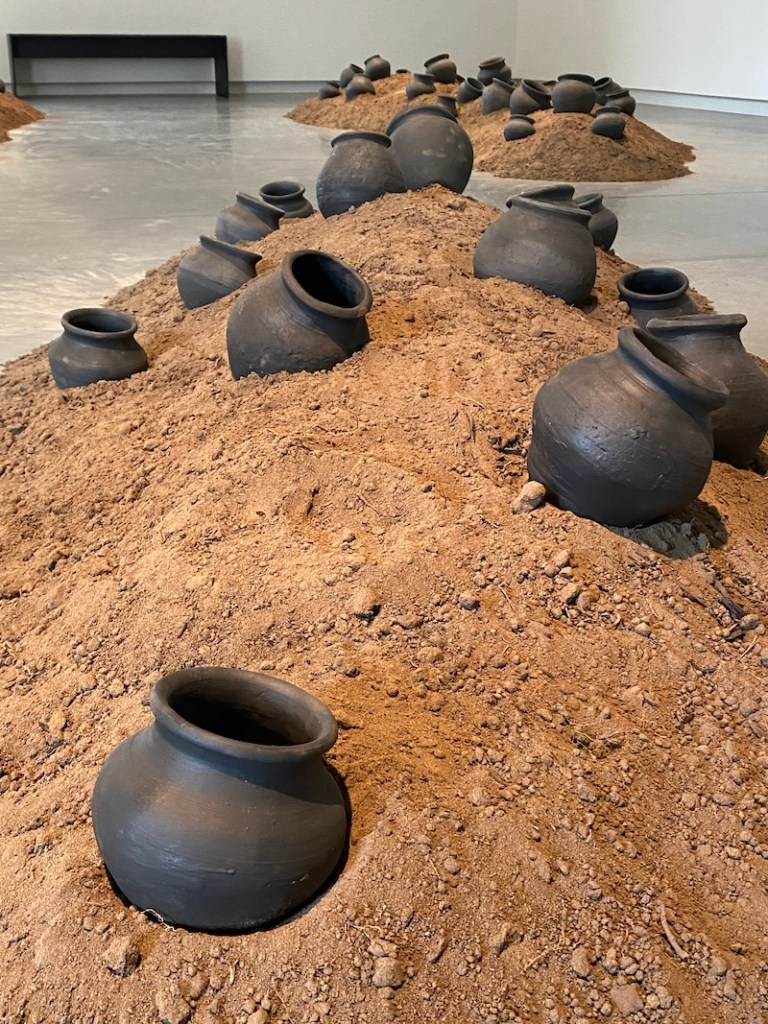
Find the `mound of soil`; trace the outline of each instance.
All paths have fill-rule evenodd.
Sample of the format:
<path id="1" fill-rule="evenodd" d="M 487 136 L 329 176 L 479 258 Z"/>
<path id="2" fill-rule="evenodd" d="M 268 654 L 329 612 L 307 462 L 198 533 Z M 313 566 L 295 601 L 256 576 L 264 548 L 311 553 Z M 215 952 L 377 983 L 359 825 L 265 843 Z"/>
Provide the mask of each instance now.
<path id="1" fill-rule="evenodd" d="M 459 120 L 472 139 L 475 150 L 475 169 L 510 178 L 581 181 L 633 181 L 667 179 L 691 173 L 686 164 L 695 158 L 692 147 L 671 140 L 636 118 L 628 118 L 625 138 L 617 141 L 593 135 L 589 129 L 593 118 L 584 114 L 555 114 L 550 109 L 534 115 L 536 131 L 534 136 L 509 143 L 504 140 L 503 129 L 509 117 L 507 109 L 482 116 L 479 101 L 459 107 Z M 410 104 L 404 92 L 409 75 L 395 75 L 375 83 L 377 95 L 363 95 L 350 102 L 343 96 L 327 100 L 309 98 L 286 115 L 297 122 L 326 127 L 384 130 L 395 114 L 415 104 L 432 102 L 433 96 L 419 97 Z M 454 93 L 457 87 L 437 84 L 438 92 Z"/>
<path id="2" fill-rule="evenodd" d="M 9 130 L 17 128 L 44 118 L 46 115 L 9 92 L 1 92 L 0 97 L 0 142 L 10 141 Z"/>
<path id="3" fill-rule="evenodd" d="M 267 274 L 287 251 L 308 246 L 336 253 L 360 271 L 374 292 L 370 346 L 329 373 L 232 381 L 225 357 L 225 326 L 234 295 L 195 312 L 183 309 L 175 289 L 176 257 L 108 301 L 137 315 L 151 368 L 130 380 L 61 393 L 50 380 L 44 347 L 10 364 L 0 381 L 0 609 L 0 683 L 4 728 L 0 759 L 1 1019 L 9 1024 L 267 1024 L 458 1021 L 492 1024 L 618 1020 L 699 1024 L 753 1024 L 764 1015 L 768 975 L 768 790 L 766 477 L 716 464 L 700 501 L 662 523 L 639 530 L 610 530 L 548 506 L 517 512 L 535 391 L 565 361 L 612 346 L 626 311 L 615 299 L 622 260 L 599 253 L 598 308 L 590 315 L 525 287 L 471 276 L 472 248 L 498 210 L 438 189 L 387 197 L 337 218 L 292 221 L 254 247 Z M 168 670 L 205 663 L 249 667 L 286 677 L 326 701 L 340 720 L 340 739 L 329 758 L 348 785 L 353 817 L 350 855 L 336 883 L 295 919 L 258 934 L 214 936 L 171 928 L 122 904 L 105 875 L 91 831 L 88 803 L 99 766 L 118 741 L 149 723 L 148 688 Z"/>

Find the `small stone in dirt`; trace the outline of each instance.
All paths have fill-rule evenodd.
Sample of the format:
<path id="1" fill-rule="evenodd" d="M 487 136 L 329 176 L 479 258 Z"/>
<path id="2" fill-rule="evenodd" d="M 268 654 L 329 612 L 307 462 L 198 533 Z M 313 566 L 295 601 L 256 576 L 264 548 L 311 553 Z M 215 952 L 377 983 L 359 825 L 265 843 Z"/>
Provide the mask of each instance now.
<path id="1" fill-rule="evenodd" d="M 130 936 L 123 936 L 115 939 L 111 942 L 105 951 L 102 958 L 105 967 L 114 974 L 120 977 L 127 977 L 135 971 L 141 962 L 141 954 L 134 938 Z"/>
<path id="2" fill-rule="evenodd" d="M 369 624 L 379 613 L 381 609 L 381 602 L 377 594 L 369 588 L 360 588 L 353 593 L 350 603 L 350 609 L 355 617 Z"/>
<path id="3" fill-rule="evenodd" d="M 461 608 L 470 611 L 474 611 L 478 609 L 480 605 L 479 601 L 471 592 L 464 592 L 459 595 L 458 602 Z"/>
<path id="4" fill-rule="evenodd" d="M 398 960 L 390 957 L 384 957 L 376 960 L 372 981 L 375 988 L 398 988 L 402 986 L 405 979 L 405 975 L 402 966 Z"/>
<path id="5" fill-rule="evenodd" d="M 625 1016 L 644 1010 L 644 1002 L 639 989 L 635 984 L 613 986 L 609 992 L 609 996 L 615 1007 L 618 1012 Z"/>
<path id="6" fill-rule="evenodd" d="M 174 993 L 163 990 L 157 993 L 155 997 L 155 1004 L 158 1014 L 160 1024 L 187 1024 L 191 1017 L 192 1011 L 187 1002 L 182 998 Z"/>
<path id="7" fill-rule="evenodd" d="M 546 490 L 543 484 L 535 481 L 530 481 L 523 486 L 519 492 L 512 506 L 514 513 L 524 513 L 532 511 L 542 505 L 546 496 Z"/>
<path id="8" fill-rule="evenodd" d="M 263 1008 L 259 1008 L 247 1018 L 247 1024 L 268 1024 L 269 1018 L 269 1014 Z"/>
<path id="9" fill-rule="evenodd" d="M 571 957 L 571 967 L 574 973 L 579 977 L 583 979 L 587 978 L 590 973 L 590 961 L 585 947 L 580 946 L 573 950 Z"/>
<path id="10" fill-rule="evenodd" d="M 491 947 L 497 955 L 501 955 L 508 946 L 516 941 L 520 941 L 521 936 L 512 926 L 509 922 L 504 922 L 490 940 Z"/>

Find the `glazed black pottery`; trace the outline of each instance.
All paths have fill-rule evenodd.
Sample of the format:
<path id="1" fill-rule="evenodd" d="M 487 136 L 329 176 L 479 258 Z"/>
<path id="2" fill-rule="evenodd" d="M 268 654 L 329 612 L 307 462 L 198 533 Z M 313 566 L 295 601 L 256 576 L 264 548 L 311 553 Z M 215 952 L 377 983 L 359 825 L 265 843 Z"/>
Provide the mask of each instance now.
<path id="1" fill-rule="evenodd" d="M 409 101 L 414 99 L 419 96 L 432 94 L 436 92 L 434 79 L 431 74 L 414 72 L 411 80 L 406 86 L 406 95 Z"/>
<path id="2" fill-rule="evenodd" d="M 511 83 L 503 81 L 499 79 L 494 79 L 491 83 L 484 88 L 480 101 L 482 114 L 487 115 L 497 110 L 508 108 L 514 88 Z"/>
<path id="3" fill-rule="evenodd" d="M 626 122 L 624 116 L 618 108 L 613 109 L 605 107 L 601 107 L 595 112 L 595 116 L 591 126 L 591 132 L 597 135 L 616 140 L 624 139 Z"/>
<path id="4" fill-rule="evenodd" d="M 473 101 L 477 99 L 482 95 L 483 89 L 482 83 L 477 78 L 468 77 L 459 87 L 456 94 L 456 99 L 459 104 L 465 104 Z"/>
<path id="5" fill-rule="evenodd" d="M 364 74 L 364 68 L 354 64 L 350 64 L 342 70 L 339 76 L 339 86 L 343 91 L 356 74 Z"/>
<path id="6" fill-rule="evenodd" d="M 454 61 L 450 59 L 449 54 L 446 53 L 435 56 L 426 61 L 424 66 L 427 72 L 432 75 L 435 81 L 445 84 L 452 84 L 456 82 L 457 78 L 457 67 Z"/>
<path id="7" fill-rule="evenodd" d="M 236 290 L 256 275 L 255 266 L 263 257 L 248 250 L 205 236 L 200 236 L 200 247 L 182 259 L 177 269 L 176 280 L 181 299 L 188 308 L 197 308 L 208 304 Z"/>
<path id="8" fill-rule="evenodd" d="M 628 116 L 633 116 L 636 108 L 636 99 L 632 97 L 627 89 L 618 89 L 605 93 L 605 105 L 619 110 L 624 114 Z"/>
<path id="9" fill-rule="evenodd" d="M 189 668 L 162 678 L 151 691 L 150 704 L 155 723 L 125 740 L 108 758 L 97 779 L 93 793 L 92 821 L 98 847 L 115 885 L 131 903 L 169 924 L 210 931 L 252 929 L 280 918 L 302 906 L 322 887 L 338 864 L 345 845 L 348 823 L 342 791 L 322 759 L 337 739 L 337 724 L 330 710 L 316 698 L 288 682 L 251 672 L 219 668 Z"/>
<path id="10" fill-rule="evenodd" d="M 259 194 L 264 201 L 284 211 L 284 219 L 297 219 L 309 217 L 314 213 L 314 209 L 305 196 L 305 189 L 299 182 L 286 180 L 269 182 L 259 189 Z"/>
<path id="11" fill-rule="evenodd" d="M 544 201 L 514 195 L 507 202 L 508 210 L 486 229 L 478 242 L 474 256 L 474 273 L 478 278 L 500 277 L 536 288 L 550 295 L 557 295 L 570 305 L 582 304 L 588 299 L 596 278 L 596 258 L 594 245 L 588 227 L 590 215 L 574 205 Z"/>
<path id="12" fill-rule="evenodd" d="M 493 57 L 480 62 L 477 78 L 484 87 L 490 85 L 493 80 L 496 79 L 507 82 L 511 81 L 512 74 L 511 70 L 508 66 L 504 57 Z"/>
<path id="13" fill-rule="evenodd" d="M 364 66 L 365 74 L 373 81 L 383 79 L 389 77 L 391 73 L 391 65 L 389 61 L 377 54 L 366 59 Z"/>
<path id="14" fill-rule="evenodd" d="M 688 294 L 689 281 L 685 274 L 675 268 L 650 267 L 632 271 L 622 276 L 618 282 L 618 290 L 621 297 L 629 306 L 632 317 L 643 328 L 653 317 L 666 319 L 698 313 L 698 308 L 693 300 Z"/>
<path id="15" fill-rule="evenodd" d="M 322 85 L 318 91 L 318 97 L 321 99 L 328 99 L 337 97 L 341 94 L 341 90 L 337 81 L 327 81 Z"/>
<path id="16" fill-rule="evenodd" d="M 596 247 L 609 251 L 613 245 L 618 229 L 618 220 L 615 213 L 603 205 L 603 193 L 590 193 L 574 197 L 574 202 L 582 209 L 590 213 L 589 229 Z"/>
<path id="17" fill-rule="evenodd" d="M 422 105 L 399 112 L 388 125 L 387 132 L 391 136 L 393 153 L 402 171 L 406 187 L 412 190 L 421 189 L 433 184 L 439 184 L 457 193 L 463 192 L 471 175 L 474 157 L 472 142 L 468 134 L 458 123 L 455 116 L 442 106 Z"/>
<path id="18" fill-rule="evenodd" d="M 285 255 L 279 269 L 256 279 L 234 302 L 227 325 L 227 350 L 231 372 L 236 380 L 252 373 L 264 376 L 284 371 L 291 372 L 328 370 L 361 349 L 369 339 L 366 316 L 371 307 L 372 297 L 368 285 L 352 268 L 334 256 L 315 250 L 300 250 Z"/>
<path id="19" fill-rule="evenodd" d="M 727 389 L 692 365 L 683 356 L 637 327 L 621 328 L 616 350 L 584 357 L 564 366 L 538 391 L 533 410 L 532 439 L 528 455 L 528 475 L 545 486 L 550 501 L 579 515 L 613 527 L 629 527 L 647 524 L 684 507 L 698 496 L 710 472 L 713 450 L 711 413 L 727 401 Z"/>
<path id="20" fill-rule="evenodd" d="M 750 467 L 768 430 L 768 379 L 743 346 L 740 333 L 748 321 L 742 314 L 725 315 L 699 314 L 669 320 L 653 319 L 648 324 L 647 330 L 666 344 L 671 346 L 698 368 L 724 384 L 730 394 L 727 403 L 712 414 L 715 459 L 742 468 Z"/>
<path id="21" fill-rule="evenodd" d="M 259 198 L 241 192 L 237 194 L 235 204 L 224 209 L 218 216 L 215 229 L 215 235 L 219 240 L 234 243 L 244 240 L 255 241 L 265 237 L 279 227 L 280 221 L 285 212 Z"/>
<path id="22" fill-rule="evenodd" d="M 356 74 L 350 80 L 344 90 L 347 100 L 352 100 L 364 94 L 375 94 L 376 90 L 370 78 L 364 74 Z"/>
<path id="23" fill-rule="evenodd" d="M 325 217 L 342 213 L 353 207 L 357 207 L 386 193 L 401 193 L 406 191 L 406 184 L 397 161 L 390 150 L 391 140 L 386 134 L 377 132 L 358 131 L 343 133 L 332 140 L 332 152 L 318 175 L 316 186 L 316 192 L 319 209 Z"/>
<path id="24" fill-rule="evenodd" d="M 551 93 L 542 87 L 542 83 L 536 81 L 524 79 L 514 90 L 510 97 L 509 108 L 511 114 L 520 114 L 529 115 L 539 110 L 548 109 L 551 105 Z"/>
<path id="25" fill-rule="evenodd" d="M 506 141 L 513 141 L 529 137 L 535 134 L 535 128 L 533 119 L 523 114 L 513 114 L 504 129 L 504 137 Z"/>
<path id="26" fill-rule="evenodd" d="M 596 93 L 590 76 L 580 75 L 565 75 L 559 77 L 557 82 L 552 91 L 552 105 L 555 113 L 567 113 L 571 112 L 590 113 L 596 102 Z"/>
<path id="27" fill-rule="evenodd" d="M 148 364 L 146 354 L 134 337 L 137 327 L 135 319 L 127 314 L 112 309 L 96 307 L 75 309 L 65 313 L 60 320 L 64 330 L 48 347 L 49 366 L 55 382 L 61 389 L 87 386 L 101 380 L 122 380 L 147 369 Z"/>

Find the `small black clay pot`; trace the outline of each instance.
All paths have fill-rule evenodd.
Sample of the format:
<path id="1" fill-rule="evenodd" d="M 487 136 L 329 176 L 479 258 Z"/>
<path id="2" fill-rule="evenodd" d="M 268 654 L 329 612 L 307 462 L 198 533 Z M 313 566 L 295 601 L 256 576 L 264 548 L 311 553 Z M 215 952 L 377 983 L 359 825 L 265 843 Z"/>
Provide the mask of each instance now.
<path id="1" fill-rule="evenodd" d="M 356 74 L 350 80 L 344 90 L 347 100 L 353 100 L 362 95 L 370 94 L 375 96 L 376 90 L 371 80 L 366 74 Z"/>
<path id="2" fill-rule="evenodd" d="M 485 86 L 480 100 L 481 106 L 481 111 L 483 115 L 488 115 L 497 110 L 508 109 L 514 89 L 512 84 L 495 78 L 489 85 Z"/>
<path id="3" fill-rule="evenodd" d="M 391 73 L 391 65 L 389 61 L 377 54 L 366 59 L 364 66 L 365 74 L 373 81 L 383 79 L 389 77 Z"/>
<path id="4" fill-rule="evenodd" d="M 477 99 L 482 95 L 483 89 L 482 83 L 477 78 L 468 77 L 461 84 L 456 94 L 456 99 L 459 104 L 466 104 Z"/>
<path id="5" fill-rule="evenodd" d="M 287 682 L 255 673 L 221 668 L 191 668 L 168 675 L 156 684 L 149 697 L 155 723 L 125 740 L 106 760 L 95 783 L 92 806 L 92 821 L 98 847 L 114 883 L 131 903 L 170 924 L 211 931 L 251 929 L 286 916 L 313 897 L 336 868 L 344 849 L 348 825 L 343 793 L 322 758 L 337 740 L 337 724 L 330 710 L 316 698 Z"/>
<path id="6" fill-rule="evenodd" d="M 458 115 L 458 102 L 455 96 L 446 94 L 436 96 L 434 103 L 435 105 L 444 108 L 456 118 Z"/>
<path id="7" fill-rule="evenodd" d="M 605 105 L 611 109 L 617 109 L 627 116 L 633 116 L 636 108 L 636 101 L 634 97 L 630 95 L 629 90 L 625 89 L 618 89 L 605 93 Z"/>
<path id="8" fill-rule="evenodd" d="M 342 134 L 331 140 L 332 151 L 317 178 L 316 192 L 319 209 L 325 217 L 343 213 L 353 207 L 357 207 L 386 193 L 400 193 L 406 191 L 406 184 L 397 160 L 390 150 L 391 140 L 386 134 L 377 132 L 357 131 Z"/>
<path id="9" fill-rule="evenodd" d="M 235 300 L 227 325 L 227 352 L 232 375 L 236 379 L 255 373 L 264 376 L 285 371 L 290 372 L 328 370 L 361 349 L 369 339 L 366 316 L 371 307 L 372 297 L 368 285 L 351 267 L 332 255 L 314 250 L 301 250 L 286 254 L 278 270 L 258 278 Z"/>
<path id="10" fill-rule="evenodd" d="M 698 308 L 693 300 L 688 294 L 689 281 L 685 274 L 675 268 L 657 267 L 648 267 L 629 272 L 621 277 L 618 282 L 618 290 L 621 297 L 629 306 L 632 317 L 641 327 L 645 327 L 652 318 L 669 319 L 675 317 L 698 313 Z"/>
<path id="11" fill-rule="evenodd" d="M 108 308 L 77 308 L 65 313 L 60 320 L 64 330 L 48 347 L 48 357 L 50 369 L 56 385 L 62 389 L 87 386 L 101 380 L 122 380 L 147 369 L 148 364 L 146 354 L 134 337 L 137 327 L 135 319 L 127 314 Z"/>
<path id="12" fill-rule="evenodd" d="M 597 102 L 601 104 L 605 102 L 607 92 L 620 89 L 622 87 L 609 76 L 605 76 L 594 80 L 593 84 L 597 97 Z"/>
<path id="13" fill-rule="evenodd" d="M 511 69 L 508 66 L 504 57 L 493 57 L 480 62 L 477 78 L 485 88 L 496 79 L 507 82 L 511 81 L 512 75 Z"/>
<path id="14" fill-rule="evenodd" d="M 436 92 L 434 79 L 431 74 L 414 72 L 411 80 L 406 86 L 406 95 L 409 101 L 414 99 L 419 96 L 432 94 Z"/>
<path id="15" fill-rule="evenodd" d="M 618 108 L 611 109 L 606 107 L 601 107 L 595 112 L 595 116 L 591 126 L 591 132 L 597 135 L 615 140 L 624 139 L 626 122 L 624 116 Z"/>
<path id="16" fill-rule="evenodd" d="M 590 213 L 589 229 L 596 247 L 609 251 L 613 245 L 618 229 L 618 220 L 615 213 L 603 205 L 603 193 L 590 193 L 574 197 L 574 202 L 582 209 Z"/>
<path id="17" fill-rule="evenodd" d="M 339 85 L 341 90 L 344 90 L 354 76 L 358 74 L 364 74 L 364 68 L 354 64 L 350 64 L 342 70 L 339 76 Z"/>
<path id="18" fill-rule="evenodd" d="M 558 81 L 552 91 L 552 105 L 555 113 L 567 113 L 571 112 L 590 113 L 596 102 L 596 93 L 590 76 L 574 75 L 559 76 Z"/>
<path id="19" fill-rule="evenodd" d="M 768 379 L 743 346 L 740 333 L 748 321 L 742 314 L 725 315 L 699 314 L 668 320 L 652 319 L 646 328 L 652 335 L 673 348 L 699 369 L 717 380 L 727 388 L 729 397 L 725 405 L 712 414 L 714 458 L 740 468 L 747 468 L 753 463 L 758 450 L 768 431 Z"/>
<path id="20" fill-rule="evenodd" d="M 259 198 L 241 192 L 236 195 L 236 203 L 220 212 L 216 222 L 215 235 L 219 240 L 234 243 L 244 240 L 249 241 L 260 240 L 278 228 L 284 212 Z"/>
<path id="21" fill-rule="evenodd" d="M 248 250 L 205 236 L 200 236 L 201 247 L 183 258 L 178 266 L 176 276 L 177 286 L 181 299 L 188 308 L 197 308 L 208 304 L 236 290 L 255 276 L 257 263 L 261 260 L 261 256 Z"/>
<path id="22" fill-rule="evenodd" d="M 259 194 L 263 200 L 271 205 L 283 210 L 284 214 L 284 220 L 305 218 L 311 216 L 315 210 L 305 196 L 305 188 L 298 182 L 286 180 L 270 182 L 262 186 L 259 190 Z"/>
<path id="23" fill-rule="evenodd" d="M 588 227 L 590 215 L 574 205 L 514 196 L 507 201 L 508 210 L 489 226 L 478 241 L 474 256 L 474 273 L 478 278 L 500 277 L 536 288 L 547 294 L 559 296 L 570 305 L 580 305 L 588 299 L 596 277 L 596 262 L 595 249 Z"/>
<path id="24" fill-rule="evenodd" d="M 551 107 L 551 93 L 543 88 L 542 83 L 524 79 L 514 90 L 510 98 L 509 105 L 510 113 L 527 115 Z"/>
<path id="25" fill-rule="evenodd" d="M 341 95 L 341 90 L 337 81 L 327 81 L 322 85 L 318 91 L 318 97 L 321 99 L 328 99 L 337 97 Z"/>
<path id="26" fill-rule="evenodd" d="M 528 475 L 545 486 L 549 499 L 560 507 L 609 526 L 629 527 L 647 524 L 685 507 L 698 496 L 710 472 L 713 450 L 711 413 L 726 403 L 727 390 L 672 349 L 640 329 L 628 326 L 620 330 L 617 349 L 585 357 L 566 365 L 540 388 L 534 404 L 531 443 L 528 454 Z"/>
<path id="27" fill-rule="evenodd" d="M 457 67 L 454 61 L 450 59 L 449 54 L 445 53 L 436 55 L 425 62 L 425 68 L 428 73 L 432 75 L 435 81 L 445 84 L 452 84 L 456 82 L 457 78 Z"/>
<path id="28" fill-rule="evenodd" d="M 535 128 L 533 119 L 526 115 L 522 114 L 513 114 L 509 121 L 505 126 L 504 131 L 504 137 L 506 141 L 513 141 L 529 137 L 535 134 Z"/>
<path id="29" fill-rule="evenodd" d="M 399 112 L 388 125 L 387 132 L 392 138 L 393 153 L 402 171 L 406 187 L 412 190 L 421 189 L 433 184 L 439 184 L 458 193 L 463 192 L 471 175 L 474 158 L 473 146 L 469 135 L 457 122 L 456 117 L 443 106 L 421 105 Z"/>

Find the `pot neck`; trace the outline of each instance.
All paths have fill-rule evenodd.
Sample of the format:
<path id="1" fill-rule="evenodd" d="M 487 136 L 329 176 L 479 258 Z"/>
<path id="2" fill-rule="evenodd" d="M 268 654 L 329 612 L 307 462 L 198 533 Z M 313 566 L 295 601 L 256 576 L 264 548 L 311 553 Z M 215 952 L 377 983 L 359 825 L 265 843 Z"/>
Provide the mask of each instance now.
<path id="1" fill-rule="evenodd" d="M 260 198 L 243 193 L 237 193 L 236 198 L 238 203 L 244 206 L 257 216 L 262 222 L 272 226 L 275 230 L 279 225 L 279 223 L 285 212 Z"/>
<path id="2" fill-rule="evenodd" d="M 640 328 L 634 327 L 624 327 L 619 330 L 617 353 L 634 375 L 671 395 L 676 402 L 699 414 L 711 412 L 724 405 L 728 397 L 728 391 L 722 384 L 696 367 L 677 351 Z"/>
<path id="3" fill-rule="evenodd" d="M 744 314 L 700 314 L 667 319 L 655 318 L 648 322 L 647 329 L 649 333 L 667 343 L 673 344 L 682 340 L 694 339 L 698 342 L 715 341 L 719 344 L 729 341 L 742 346 L 740 333 L 748 322 Z"/>
<path id="4" fill-rule="evenodd" d="M 231 261 L 238 262 L 253 267 L 263 258 L 260 254 L 239 247 L 208 236 L 200 236 L 200 243 L 203 248 Z"/>
<path id="5" fill-rule="evenodd" d="M 368 285 L 352 268 L 336 257 L 318 250 L 299 250 L 286 254 L 281 263 L 280 274 L 283 285 L 295 301 L 313 316 L 326 316 L 336 320 L 355 320 L 364 317 L 372 306 L 372 294 Z M 326 301 L 325 294 L 345 301 Z"/>

